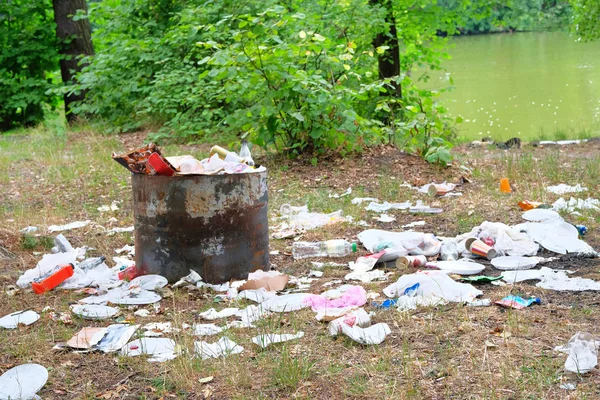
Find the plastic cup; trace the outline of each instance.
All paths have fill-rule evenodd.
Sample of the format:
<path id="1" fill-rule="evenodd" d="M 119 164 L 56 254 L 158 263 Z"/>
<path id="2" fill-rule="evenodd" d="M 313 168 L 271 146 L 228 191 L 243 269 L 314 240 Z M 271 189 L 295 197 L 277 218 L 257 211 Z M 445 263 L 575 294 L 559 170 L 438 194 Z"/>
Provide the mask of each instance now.
<path id="1" fill-rule="evenodd" d="M 465 242 L 465 246 L 467 250 L 476 255 L 490 260 L 497 256 L 497 251 L 482 241 L 478 239 L 474 238 L 470 238 Z"/>
<path id="2" fill-rule="evenodd" d="M 500 191 L 503 193 L 511 193 L 512 191 L 508 178 L 502 178 L 500 182 Z"/>

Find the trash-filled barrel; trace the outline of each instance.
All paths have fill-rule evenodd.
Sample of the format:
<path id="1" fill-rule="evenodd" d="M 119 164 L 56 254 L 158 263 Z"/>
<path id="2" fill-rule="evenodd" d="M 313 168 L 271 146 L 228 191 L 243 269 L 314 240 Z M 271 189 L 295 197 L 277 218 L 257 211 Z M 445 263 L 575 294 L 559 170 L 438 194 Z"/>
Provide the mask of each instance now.
<path id="1" fill-rule="evenodd" d="M 259 172 L 207 175 L 191 175 L 173 176 L 132 174 L 134 218 L 135 222 L 135 257 L 138 274 L 158 274 L 167 278 L 171 283 L 189 274 L 190 269 L 198 272 L 206 283 L 221 283 L 234 279 L 246 279 L 249 272 L 259 269 L 267 270 L 269 266 L 267 172 L 263 170 Z"/>

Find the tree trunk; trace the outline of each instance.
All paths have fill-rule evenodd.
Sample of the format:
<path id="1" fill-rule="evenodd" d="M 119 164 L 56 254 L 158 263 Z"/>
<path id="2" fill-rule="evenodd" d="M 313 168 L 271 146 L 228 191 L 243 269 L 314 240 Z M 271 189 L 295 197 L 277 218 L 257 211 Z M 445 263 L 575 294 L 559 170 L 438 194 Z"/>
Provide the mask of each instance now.
<path id="1" fill-rule="evenodd" d="M 400 52 L 395 19 L 393 13 L 392 4 L 390 0 L 371 0 L 371 4 L 380 5 L 386 9 L 385 21 L 389 26 L 389 32 L 384 32 L 377 34 L 373 41 L 373 46 L 376 48 L 382 46 L 390 47 L 382 54 L 378 56 L 378 66 L 380 79 L 389 78 L 400 75 Z M 402 98 L 402 89 L 400 84 L 392 82 L 393 89 L 388 91 L 389 95 Z"/>
<path id="2" fill-rule="evenodd" d="M 76 74 L 81 71 L 83 66 L 80 62 L 80 58 L 84 56 L 93 55 L 94 51 L 91 39 L 91 30 L 89 21 L 86 17 L 75 21 L 73 19 L 78 10 L 82 10 L 87 17 L 87 8 L 86 0 L 53 0 L 54 18 L 57 26 L 56 31 L 57 37 L 63 44 L 60 52 L 63 56 L 60 61 L 60 65 L 62 80 L 66 85 L 72 84 L 76 82 Z M 85 96 L 85 92 L 64 95 L 65 110 L 66 118 L 70 124 L 76 119 L 76 115 L 71 111 L 71 106 L 73 102 L 83 100 Z"/>

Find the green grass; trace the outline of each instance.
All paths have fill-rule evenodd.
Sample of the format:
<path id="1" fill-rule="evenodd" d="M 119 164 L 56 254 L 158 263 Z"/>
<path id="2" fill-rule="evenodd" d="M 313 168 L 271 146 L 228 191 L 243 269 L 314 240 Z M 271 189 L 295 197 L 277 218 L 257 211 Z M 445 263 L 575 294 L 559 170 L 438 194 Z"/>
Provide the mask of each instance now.
<path id="1" fill-rule="evenodd" d="M 518 311 L 491 307 L 474 309 L 453 304 L 401 313 L 394 310 L 374 313 L 373 322 L 388 322 L 393 332 L 380 346 L 362 346 L 345 337 L 330 338 L 325 324 L 315 320 L 312 310 L 275 314 L 258 322 L 255 329 L 227 329 L 224 334 L 245 348 L 244 353 L 220 359 L 200 360 L 193 351 L 195 340 L 216 341 L 218 337 L 195 338 L 185 331 L 170 335 L 183 349 L 181 356 L 161 365 L 149 363 L 143 358 L 52 351 L 53 344 L 67 340 L 83 326 L 105 326 L 108 322 L 91 322 L 75 318 L 72 326 L 52 321 L 41 310 L 47 305 L 62 313 L 83 296 L 72 291 L 54 291 L 43 296 L 23 292 L 10 298 L 1 290 L 0 301 L 7 312 L 31 307 L 42 315 L 40 321 L 30 327 L 0 333 L 0 354 L 6 355 L 1 364 L 39 362 L 50 368 L 50 381 L 40 395 L 47 399 L 57 395 L 54 390 L 68 390 L 71 398 L 97 398 L 127 376 L 134 374 L 125 384 L 129 393 L 140 398 L 198 397 L 209 388 L 215 398 L 390 398 L 411 399 L 434 398 L 563 398 L 564 392 L 557 388 L 565 358 L 550 351 L 578 330 L 595 330 L 597 311 L 592 301 L 569 294 L 554 295 L 551 302 Z M 276 217 L 282 204 L 307 205 L 311 211 L 330 212 L 342 209 L 344 214 L 373 223 L 373 214 L 364 210 L 365 205 L 351 205 L 352 197 L 377 197 L 383 201 L 438 201 L 446 212 L 439 216 L 427 216 L 426 230 L 440 235 L 464 233 L 486 220 L 511 224 L 521 222 L 517 201 L 526 199 L 551 203 L 559 197 L 545 192 L 547 184 L 581 183 L 591 190 L 575 197 L 596 196 L 600 174 L 600 156 L 570 149 L 526 149 L 516 152 L 473 151 L 459 160 L 473 170 L 472 184 L 463 185 L 464 197 L 433 199 L 401 186 L 405 178 L 396 169 L 379 166 L 368 179 L 361 179 L 361 159 L 345 162 L 346 171 L 320 165 L 311 170 L 300 169 L 293 162 L 269 167 L 269 216 Z M 119 137 L 97 134 L 84 125 L 73 129 L 45 126 L 0 136 L 0 168 L 8 174 L 0 174 L 0 183 L 10 188 L 0 194 L 0 220 L 7 221 L 2 228 L 19 238 L 10 250 L 19 256 L 0 276 L 0 288 L 13 284 L 20 271 L 33 267 L 40 257 L 32 255 L 33 251 L 47 252 L 53 243 L 50 235 L 20 237 L 19 230 L 29 224 L 41 227 L 85 218 L 104 226 L 113 215 L 122 227 L 132 223 L 130 174 L 110 158 L 110 152 L 123 150 Z M 176 326 L 201 322 L 197 314 L 209 308 L 246 307 L 250 301 L 214 302 L 212 291 L 173 290 L 174 296 L 163 300 L 161 313 L 144 319 L 133 316 L 133 309 L 122 307 L 122 316 L 136 323 L 172 321 Z M 116 248 L 133 241 L 130 233 L 109 237 L 94 229 L 65 233 L 74 244 L 94 246 L 97 253 L 112 256 Z M 343 223 L 304 233 L 304 238 L 327 239 L 343 236 L 353 239 L 363 228 Z M 293 333 L 304 330 L 304 338 L 259 349 L 250 338 L 263 333 Z M 272 258 L 281 271 L 303 277 L 311 266 L 309 261 L 296 262 L 284 255 Z M 600 214 L 586 210 L 581 217 L 565 217 L 588 225 L 590 240 L 598 240 Z M 593 373 L 583 379 L 573 397 L 594 399 L 599 381 Z M 317 293 L 327 289 L 322 283 L 346 275 L 346 268 L 325 268 L 325 277 L 313 284 L 310 292 Z M 206 155 L 206 147 L 172 145 L 166 147 L 169 154 Z M 363 285 L 369 291 L 380 293 L 384 287 L 409 270 L 392 269 L 389 281 Z M 351 172 L 353 194 L 342 199 L 329 198 L 329 194 L 345 192 L 347 184 L 333 186 Z M 500 177 L 508 177 L 518 191 L 506 196 L 497 190 Z M 512 289 L 482 286 L 485 296 L 497 300 Z M 100 214 L 97 207 L 122 199 L 119 212 Z M 292 241 L 271 240 L 271 250 L 288 251 Z M 438 178 L 448 171 L 420 166 L 426 175 Z M 540 294 L 536 287 L 523 284 L 517 288 L 525 295 Z M 505 340 L 493 333 L 497 326 L 512 334 Z M 214 381 L 201 386 L 197 379 L 214 375 Z M 419 218 L 399 211 L 390 213 L 400 218 Z M 493 341 L 498 347 L 488 348 L 484 342 Z M 597 265 L 590 272 L 599 273 Z M 279 222 L 272 217 L 271 226 Z"/>

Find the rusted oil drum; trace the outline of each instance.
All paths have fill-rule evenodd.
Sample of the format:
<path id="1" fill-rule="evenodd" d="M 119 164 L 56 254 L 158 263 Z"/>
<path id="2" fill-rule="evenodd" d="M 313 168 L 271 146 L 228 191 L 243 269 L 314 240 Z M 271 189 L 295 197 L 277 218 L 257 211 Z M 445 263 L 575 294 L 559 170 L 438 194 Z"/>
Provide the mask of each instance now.
<path id="1" fill-rule="evenodd" d="M 189 274 L 190 268 L 199 273 L 205 282 L 220 283 L 239 278 L 246 278 L 249 272 L 259 269 L 269 269 L 268 219 L 267 208 L 267 171 L 254 173 L 184 176 L 155 176 L 136 174 L 132 176 L 135 229 L 135 251 L 136 265 L 139 274 L 159 274 L 167 278 L 171 283 Z"/>

